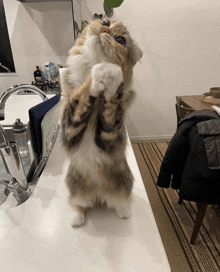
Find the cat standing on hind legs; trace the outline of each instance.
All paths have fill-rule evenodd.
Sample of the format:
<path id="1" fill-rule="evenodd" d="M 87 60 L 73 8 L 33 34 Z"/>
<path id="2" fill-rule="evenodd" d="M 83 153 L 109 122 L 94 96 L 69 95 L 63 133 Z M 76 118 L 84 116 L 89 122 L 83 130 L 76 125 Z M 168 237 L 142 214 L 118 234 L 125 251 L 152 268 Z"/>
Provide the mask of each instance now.
<path id="1" fill-rule="evenodd" d="M 108 208 L 114 208 L 119 217 L 124 218 L 128 218 L 130 214 L 130 208 L 131 194 L 133 183 L 133 177 L 126 160 L 125 154 L 126 140 L 126 133 L 124 123 L 124 116 L 135 95 L 132 86 L 132 75 L 133 67 L 137 61 L 141 58 L 142 52 L 131 38 L 126 28 L 119 22 L 110 20 L 104 21 L 97 20 L 91 22 L 84 30 L 74 46 L 70 51 L 70 54 L 67 60 L 68 69 L 64 79 L 64 86 L 65 94 L 62 118 L 62 143 L 70 162 L 69 168 L 65 181 L 70 193 L 69 201 L 73 208 L 73 219 L 72 226 L 76 227 L 82 225 L 85 221 L 86 208 L 92 207 L 97 203 L 106 203 Z"/>

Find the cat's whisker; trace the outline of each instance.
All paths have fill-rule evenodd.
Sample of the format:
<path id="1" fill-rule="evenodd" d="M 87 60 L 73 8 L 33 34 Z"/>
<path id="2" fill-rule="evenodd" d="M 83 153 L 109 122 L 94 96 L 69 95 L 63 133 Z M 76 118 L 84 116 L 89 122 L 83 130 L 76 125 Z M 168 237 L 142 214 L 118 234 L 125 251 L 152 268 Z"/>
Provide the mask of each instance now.
<path id="1" fill-rule="evenodd" d="M 125 60 L 123 56 L 122 55 L 119 57 L 122 63 L 124 63 L 124 59 Z"/>
<path id="2" fill-rule="evenodd" d="M 110 46 L 111 41 L 111 37 L 107 34 L 101 36 L 101 41 L 102 39 L 103 44 L 109 44 Z"/>
<path id="3" fill-rule="evenodd" d="M 108 48 L 109 53 L 108 51 L 108 53 L 110 57 L 111 59 L 113 55 L 113 50 L 110 49 L 112 48 Z"/>

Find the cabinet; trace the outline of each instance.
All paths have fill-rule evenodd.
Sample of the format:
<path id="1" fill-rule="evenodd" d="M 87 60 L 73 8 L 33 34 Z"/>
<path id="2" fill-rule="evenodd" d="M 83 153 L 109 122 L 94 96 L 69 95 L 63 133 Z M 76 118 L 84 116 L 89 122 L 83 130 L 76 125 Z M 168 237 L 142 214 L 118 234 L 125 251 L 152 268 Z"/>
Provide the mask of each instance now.
<path id="1" fill-rule="evenodd" d="M 31 3 L 54 2 L 70 2 L 72 7 L 72 11 L 73 25 L 74 33 L 74 41 L 80 33 L 81 24 L 82 20 L 81 11 L 81 0 L 16 0 L 22 3 Z"/>

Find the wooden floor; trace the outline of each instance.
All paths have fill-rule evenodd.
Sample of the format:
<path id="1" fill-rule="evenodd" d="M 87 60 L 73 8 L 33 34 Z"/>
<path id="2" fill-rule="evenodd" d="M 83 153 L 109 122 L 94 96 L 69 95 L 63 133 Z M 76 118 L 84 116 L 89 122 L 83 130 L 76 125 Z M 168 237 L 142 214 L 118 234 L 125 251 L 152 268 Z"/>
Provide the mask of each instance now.
<path id="1" fill-rule="evenodd" d="M 195 204 L 186 201 L 181 205 L 178 204 L 179 197 L 177 191 L 171 189 L 166 189 L 160 188 L 156 185 L 158 176 L 160 169 L 161 162 L 168 146 L 169 141 L 159 141 L 149 142 L 131 141 L 132 145 L 143 180 L 155 218 L 172 271 L 182 272 L 195 271 L 202 271 L 206 272 L 213 271 L 220 271 L 220 214 L 218 207 L 214 206 L 208 207 L 207 214 L 204 219 L 204 223 L 198 236 L 194 246 L 190 245 L 190 240 L 197 212 L 197 208 Z"/>

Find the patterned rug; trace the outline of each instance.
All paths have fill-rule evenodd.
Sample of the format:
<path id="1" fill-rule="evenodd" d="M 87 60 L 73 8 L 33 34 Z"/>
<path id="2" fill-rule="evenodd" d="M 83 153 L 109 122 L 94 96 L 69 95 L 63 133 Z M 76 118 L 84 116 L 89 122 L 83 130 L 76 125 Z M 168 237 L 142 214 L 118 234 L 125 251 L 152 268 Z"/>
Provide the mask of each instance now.
<path id="1" fill-rule="evenodd" d="M 148 193 L 149 181 L 156 188 L 154 197 L 158 197 L 162 203 L 165 211 L 168 215 L 167 218 L 172 224 L 173 230 L 176 235 L 184 253 L 182 257 L 186 259 L 191 271 L 206 272 L 220 271 L 220 210 L 218 206 L 210 205 L 208 207 L 199 233 L 196 240 L 196 244 L 193 246 L 189 243 L 191 236 L 197 212 L 196 204 L 192 202 L 184 201 L 182 205 L 178 205 L 178 192 L 172 189 L 165 189 L 157 187 L 157 178 L 162 160 L 169 143 L 164 141 L 156 142 L 146 142 L 138 143 L 132 142 L 132 146 L 137 160 L 146 190 L 149 196 L 150 191 Z M 163 235 L 169 235 L 169 233 L 164 234 L 160 233 L 163 241 Z M 167 252 L 167 255 L 172 256 L 172 252 Z M 178 271 L 176 267 L 174 271 Z M 144 166 L 144 161 L 146 165 Z M 154 211 L 153 206 L 152 209 Z"/>

